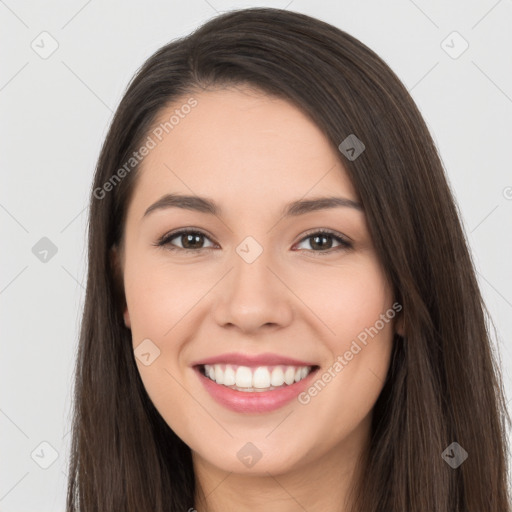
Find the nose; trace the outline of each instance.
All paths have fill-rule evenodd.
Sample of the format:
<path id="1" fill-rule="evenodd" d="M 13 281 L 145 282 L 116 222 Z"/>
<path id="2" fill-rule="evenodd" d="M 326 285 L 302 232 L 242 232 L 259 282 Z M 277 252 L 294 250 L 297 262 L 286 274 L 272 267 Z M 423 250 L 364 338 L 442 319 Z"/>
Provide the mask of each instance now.
<path id="1" fill-rule="evenodd" d="M 216 324 L 224 328 L 237 329 L 246 334 L 256 333 L 260 330 L 269 330 L 283 328 L 291 323 L 293 315 L 293 309 L 292 305 L 293 295 L 270 260 L 269 251 L 264 250 L 258 258 L 250 264 L 235 252 L 230 261 L 232 269 L 222 281 L 222 284 L 218 291 L 218 295 L 213 313 Z"/>

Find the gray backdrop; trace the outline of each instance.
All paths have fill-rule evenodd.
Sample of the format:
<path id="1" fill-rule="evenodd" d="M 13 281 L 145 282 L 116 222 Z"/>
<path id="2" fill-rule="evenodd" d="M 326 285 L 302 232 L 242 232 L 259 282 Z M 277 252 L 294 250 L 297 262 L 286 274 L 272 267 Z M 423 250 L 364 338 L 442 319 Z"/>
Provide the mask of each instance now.
<path id="1" fill-rule="evenodd" d="M 498 331 L 497 345 L 501 353 L 507 394 L 511 397 L 512 277 L 512 177 L 510 162 L 512 103 L 512 73 L 510 56 L 512 47 L 512 0 L 479 0 L 446 2 L 421 0 L 367 1 L 288 0 L 263 2 L 216 0 L 102 2 L 98 0 L 48 1 L 0 0 L 0 104 L 1 154 L 0 223 L 5 243 L 0 252 L 1 378 L 0 415 L 0 511 L 64 510 L 73 366 L 83 297 L 86 266 L 85 235 L 88 193 L 101 142 L 124 89 L 134 72 L 154 51 L 172 39 L 185 35 L 217 12 L 258 5 L 286 8 L 319 17 L 356 36 L 380 55 L 392 67 L 410 91 L 428 123 L 441 154 L 465 224 L 482 291 Z"/>

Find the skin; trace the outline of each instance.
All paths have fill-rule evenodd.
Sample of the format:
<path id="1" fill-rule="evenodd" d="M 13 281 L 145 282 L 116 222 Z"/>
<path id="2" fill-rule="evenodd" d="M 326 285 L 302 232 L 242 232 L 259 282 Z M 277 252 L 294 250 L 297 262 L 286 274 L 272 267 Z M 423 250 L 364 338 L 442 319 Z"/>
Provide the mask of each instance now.
<path id="1" fill-rule="evenodd" d="M 358 201 L 358 196 L 343 167 L 341 154 L 333 148 L 318 127 L 292 104 L 245 87 L 203 91 L 193 95 L 199 103 L 145 158 L 127 213 L 123 242 L 115 259 L 121 267 L 126 297 L 125 325 L 131 329 L 134 349 L 148 337 L 161 353 L 148 367 L 135 358 L 144 386 L 162 417 L 192 450 L 197 483 L 206 496 L 206 504 L 196 495 L 197 510 L 306 511 L 346 511 L 349 487 L 361 476 L 355 464 L 368 445 L 372 411 L 387 373 L 396 321 L 389 322 L 306 406 L 295 400 L 274 412 L 243 414 L 228 410 L 210 398 L 190 364 L 195 361 L 227 352 L 254 354 L 269 352 L 317 363 L 324 373 L 364 329 L 371 327 L 394 302 L 389 284 L 375 252 L 363 211 L 348 207 L 326 209 L 284 219 L 280 212 L 289 201 L 335 195 Z M 173 207 L 156 210 L 144 217 L 145 210 L 167 192 L 207 196 L 223 208 L 220 216 Z M 197 228 L 206 234 L 195 253 L 179 252 L 187 240 L 178 235 L 171 241 L 178 250 L 155 246 L 160 237 L 180 228 Z M 353 247 L 345 248 L 328 236 L 326 249 L 316 247 L 308 231 L 324 228 L 335 231 L 350 239 Z M 235 250 L 250 235 L 262 246 L 262 254 L 249 265 Z M 238 459 L 237 453 L 249 440 L 263 454 L 260 460 L 249 469 Z M 161 112 L 160 120 L 166 120 L 188 97 Z"/>

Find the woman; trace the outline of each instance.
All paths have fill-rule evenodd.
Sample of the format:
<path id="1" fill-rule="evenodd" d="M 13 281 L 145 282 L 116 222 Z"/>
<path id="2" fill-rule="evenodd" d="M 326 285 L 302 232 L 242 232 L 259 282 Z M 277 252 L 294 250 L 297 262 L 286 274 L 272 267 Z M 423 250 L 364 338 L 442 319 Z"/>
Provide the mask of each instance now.
<path id="1" fill-rule="evenodd" d="M 382 60 L 360 42 L 335 27 L 305 15 L 276 9 L 257 8 L 230 12 L 213 19 L 187 37 L 164 46 L 147 61 L 130 84 L 116 112 L 99 159 L 91 195 L 88 282 L 76 372 L 75 405 L 68 510 L 209 510 L 391 511 L 508 511 L 505 423 L 507 416 L 499 371 L 491 349 L 482 300 L 456 208 L 431 136 L 406 89 Z"/>

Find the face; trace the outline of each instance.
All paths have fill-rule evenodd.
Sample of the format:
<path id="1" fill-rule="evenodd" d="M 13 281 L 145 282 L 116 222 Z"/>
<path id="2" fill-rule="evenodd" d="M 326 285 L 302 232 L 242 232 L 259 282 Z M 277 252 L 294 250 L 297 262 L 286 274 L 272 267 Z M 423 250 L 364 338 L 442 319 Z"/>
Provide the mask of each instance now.
<path id="1" fill-rule="evenodd" d="M 389 363 L 396 313 L 390 286 L 375 253 L 363 210 L 359 207 L 358 196 L 343 167 L 341 156 L 312 121 L 289 102 L 246 89 L 225 89 L 194 94 L 197 103 L 144 158 L 124 228 L 124 242 L 119 255 L 126 298 L 125 323 L 131 330 L 138 370 L 150 398 L 166 422 L 192 450 L 195 462 L 235 473 L 281 474 L 338 454 L 351 454 L 367 440 L 372 408 L 381 391 Z M 166 121 L 188 98 L 161 112 L 160 120 Z M 178 196 L 197 196 L 211 203 L 182 199 Z M 314 202 L 321 198 L 338 198 L 337 203 Z"/>

